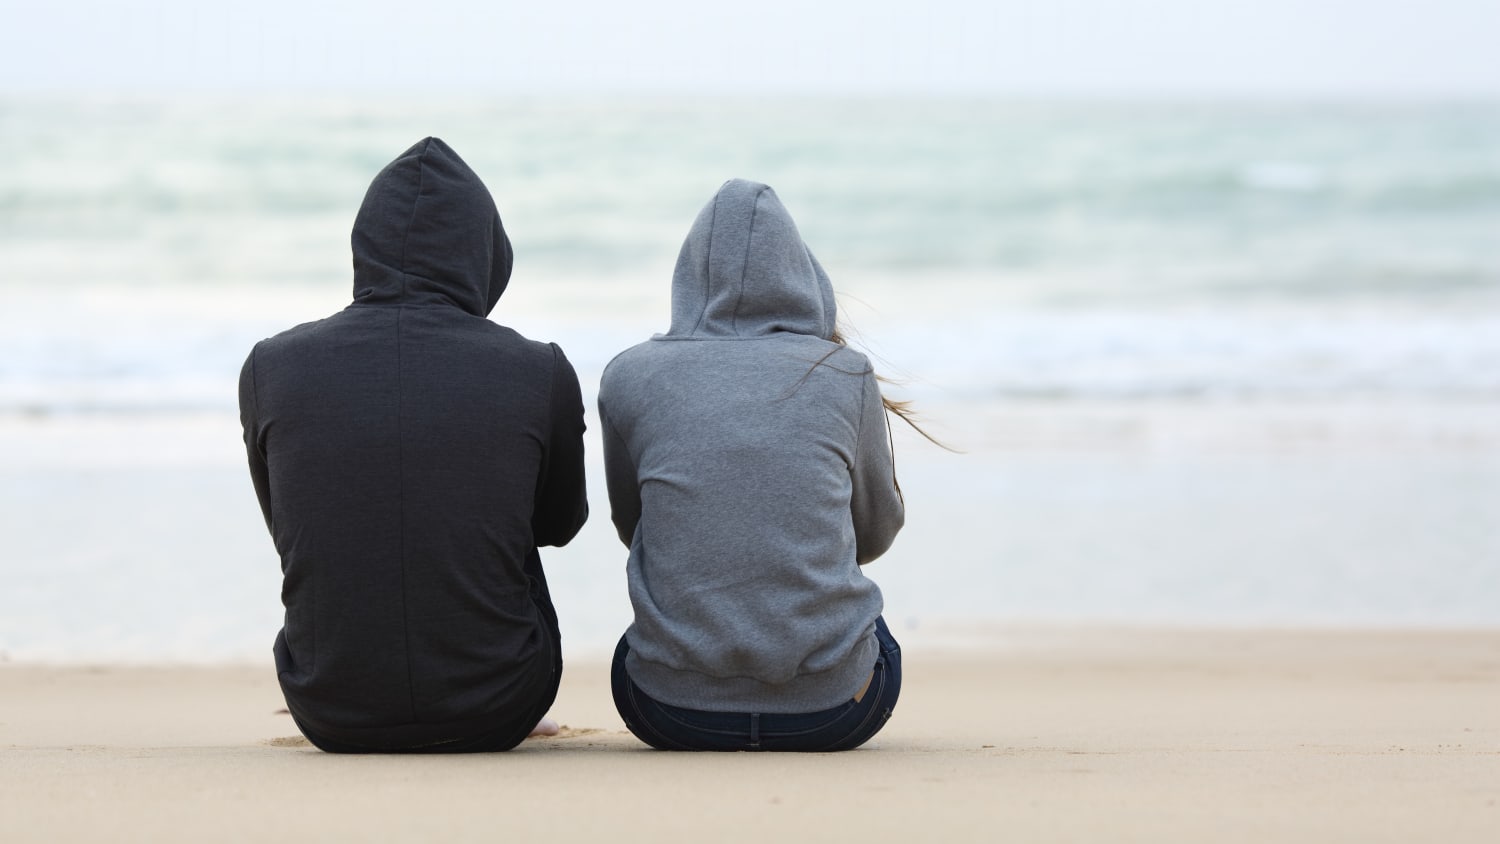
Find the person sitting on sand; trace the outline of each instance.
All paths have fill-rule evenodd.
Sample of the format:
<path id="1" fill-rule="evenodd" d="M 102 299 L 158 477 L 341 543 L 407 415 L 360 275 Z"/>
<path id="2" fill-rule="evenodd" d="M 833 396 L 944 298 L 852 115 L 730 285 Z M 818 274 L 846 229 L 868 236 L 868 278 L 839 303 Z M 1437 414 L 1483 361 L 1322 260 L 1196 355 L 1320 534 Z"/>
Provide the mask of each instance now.
<path id="1" fill-rule="evenodd" d="M 833 287 L 771 187 L 733 179 L 701 210 L 682 248 L 673 275 L 671 329 L 616 356 L 603 375 L 598 398 L 611 517 L 628 552 L 627 581 L 635 619 L 618 643 L 611 671 L 616 708 L 634 735 L 657 749 L 829 751 L 856 748 L 878 732 L 893 712 L 901 686 L 901 650 L 882 619 L 883 595 L 861 568 L 888 550 L 905 519 L 883 410 L 906 414 L 904 405 L 884 400 L 868 358 L 845 346 L 837 331 Z"/>
<path id="2" fill-rule="evenodd" d="M 545 714 L 556 696 L 562 667 L 557 623 L 537 547 L 570 542 L 587 518 L 583 456 L 583 410 L 577 375 L 557 345 L 535 342 L 486 319 L 511 278 L 512 250 L 493 200 L 478 176 L 443 141 L 428 137 L 405 152 L 374 177 L 353 226 L 354 299 L 343 311 L 258 342 L 244 364 L 238 388 L 241 419 L 254 487 L 282 564 L 285 621 L 273 647 L 279 681 L 296 724 L 314 745 L 330 752 L 463 752 L 508 750 L 534 731 L 557 731 Z"/>

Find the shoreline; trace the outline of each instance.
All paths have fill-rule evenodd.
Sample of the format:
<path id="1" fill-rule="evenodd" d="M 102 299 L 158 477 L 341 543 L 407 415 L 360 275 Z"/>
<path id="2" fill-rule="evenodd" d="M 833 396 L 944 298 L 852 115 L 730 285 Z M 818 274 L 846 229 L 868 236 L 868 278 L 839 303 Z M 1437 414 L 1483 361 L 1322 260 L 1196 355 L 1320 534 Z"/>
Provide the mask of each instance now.
<path id="1" fill-rule="evenodd" d="M 605 660 L 570 659 L 553 716 L 568 728 L 559 738 L 530 740 L 511 753 L 460 757 L 334 757 L 306 746 L 285 714 L 270 666 L 65 666 L 1 663 L 0 800 L 11 840 L 324 838 L 494 840 L 497 827 L 524 838 L 654 840 L 666 835 L 750 841 L 859 836 L 873 840 L 1137 840 L 1164 841 L 1491 840 L 1500 812 L 1500 630 L 1119 628 L 1007 625 L 989 647 L 954 649 L 904 642 L 906 687 L 891 724 L 864 749 L 839 755 L 677 754 L 651 751 L 624 731 L 610 701 Z"/>

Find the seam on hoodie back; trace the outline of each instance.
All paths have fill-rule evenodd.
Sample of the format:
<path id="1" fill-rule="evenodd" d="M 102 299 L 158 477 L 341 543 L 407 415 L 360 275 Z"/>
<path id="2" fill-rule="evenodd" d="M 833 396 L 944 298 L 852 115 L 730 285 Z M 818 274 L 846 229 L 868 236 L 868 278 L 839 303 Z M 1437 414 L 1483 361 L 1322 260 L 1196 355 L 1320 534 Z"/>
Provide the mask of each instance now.
<path id="1" fill-rule="evenodd" d="M 265 455 L 260 442 L 260 413 L 258 397 L 258 383 L 256 353 L 260 345 L 258 342 L 252 349 L 248 358 L 251 393 L 251 404 L 255 422 L 254 431 L 255 446 L 264 459 Z"/>
<path id="2" fill-rule="evenodd" d="M 860 407 L 857 415 L 858 421 L 856 428 L 856 440 L 854 457 L 856 464 L 863 447 L 863 437 L 864 407 L 866 403 L 866 394 L 869 379 L 866 377 L 861 377 L 861 386 Z"/>
<path id="3" fill-rule="evenodd" d="M 251 394 L 251 403 L 254 416 L 254 448 L 260 456 L 262 461 L 266 461 L 266 456 L 261 434 L 262 422 L 258 396 L 258 363 L 256 353 L 261 343 L 256 343 L 249 356 L 249 363 Z M 274 538 L 275 534 L 275 522 L 273 513 L 267 513 L 268 527 Z M 267 476 L 269 482 L 269 465 L 267 461 Z M 246 442 L 248 448 L 251 443 Z"/>
<path id="4" fill-rule="evenodd" d="M 406 540 L 405 479 L 404 465 L 405 447 L 404 424 L 404 392 L 402 356 L 402 323 L 403 309 L 396 308 L 396 332 L 397 422 L 398 494 L 398 550 L 401 578 L 401 599 L 404 653 L 408 682 L 408 698 L 412 722 L 417 721 L 410 641 L 410 624 L 408 610 L 409 597 L 406 578 L 407 558 Z"/>
<path id="5" fill-rule="evenodd" d="M 769 187 L 763 185 L 755 194 L 752 200 L 752 212 L 747 231 L 741 275 L 738 285 L 737 298 L 732 313 L 731 326 L 734 334 L 738 337 L 738 310 L 743 299 L 745 279 L 747 274 L 751 256 L 751 245 L 754 227 L 758 210 L 759 199 Z"/>
<path id="6" fill-rule="evenodd" d="M 401 579 L 401 598 L 404 654 L 408 683 L 408 700 L 412 722 L 417 721 L 410 637 L 409 602 L 406 574 L 407 564 L 404 455 L 405 451 L 404 416 L 405 402 L 402 359 L 402 323 L 403 307 L 397 307 L 396 313 L 397 415 L 398 495 L 398 544 Z M 424 142 L 422 153 L 418 157 L 418 183 L 410 217 L 403 236 L 400 273 L 402 306 L 407 295 L 407 251 L 410 235 L 417 217 L 424 181 L 424 161 L 431 147 L 430 139 Z"/>
<path id="7" fill-rule="evenodd" d="M 550 460 L 553 449 L 552 436 L 557 414 L 555 403 L 556 383 L 559 368 L 558 359 L 562 349 L 554 342 L 548 343 L 551 354 L 551 364 L 547 381 L 548 386 L 547 407 L 547 434 L 542 444 L 537 484 L 533 497 L 533 545 L 536 541 L 534 523 L 542 492 L 548 485 L 550 470 Z"/>
<path id="8" fill-rule="evenodd" d="M 407 290 L 407 248 L 410 234 L 415 222 L 420 201 L 424 179 L 424 161 L 431 144 L 430 139 L 424 141 L 423 150 L 417 159 L 418 179 L 416 193 L 412 205 L 412 210 L 403 237 L 400 265 L 399 270 L 401 289 L 400 293 L 402 301 L 406 298 Z"/>
<path id="9" fill-rule="evenodd" d="M 717 211 L 720 195 L 716 193 L 711 211 L 708 237 L 708 247 L 706 251 L 703 277 L 703 305 L 698 318 L 689 334 L 695 336 L 705 320 L 710 303 L 712 255 L 713 247 L 713 234 L 716 222 Z"/>

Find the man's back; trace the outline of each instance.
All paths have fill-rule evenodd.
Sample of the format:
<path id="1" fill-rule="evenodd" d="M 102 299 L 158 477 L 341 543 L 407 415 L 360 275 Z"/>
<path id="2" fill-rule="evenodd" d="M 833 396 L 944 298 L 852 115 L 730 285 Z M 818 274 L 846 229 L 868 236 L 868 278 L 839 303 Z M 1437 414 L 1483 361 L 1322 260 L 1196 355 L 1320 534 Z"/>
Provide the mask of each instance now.
<path id="1" fill-rule="evenodd" d="M 582 461 L 582 408 L 576 376 L 557 346 L 530 341 L 484 318 L 509 274 L 509 250 L 483 185 L 441 141 L 420 143 L 375 179 L 355 227 L 355 303 L 332 317 L 292 329 L 255 346 L 241 375 L 240 400 L 251 470 L 283 567 L 286 622 L 274 648 L 282 687 L 300 724 L 344 743 L 411 746 L 480 732 L 555 681 L 555 625 L 536 546 L 567 543 L 586 519 Z"/>

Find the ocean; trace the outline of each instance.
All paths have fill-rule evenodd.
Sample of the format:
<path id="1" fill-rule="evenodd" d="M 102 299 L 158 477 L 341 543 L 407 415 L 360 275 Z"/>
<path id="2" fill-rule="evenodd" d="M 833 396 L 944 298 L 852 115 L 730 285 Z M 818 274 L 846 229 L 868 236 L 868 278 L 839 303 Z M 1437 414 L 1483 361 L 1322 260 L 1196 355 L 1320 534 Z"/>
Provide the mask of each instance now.
<path id="1" fill-rule="evenodd" d="M 279 571 L 240 461 L 233 382 L 255 340 L 339 309 L 350 297 L 349 227 L 372 175 L 422 136 L 443 136 L 489 184 L 516 249 L 515 275 L 493 318 L 566 349 L 591 399 L 601 369 L 613 354 L 667 326 L 670 271 L 692 217 L 726 177 L 771 183 L 833 279 L 849 329 L 962 455 L 899 439 L 912 522 L 890 557 L 872 568 L 900 630 L 966 630 L 1012 622 L 1500 625 L 1500 104 L 1026 102 L 954 99 L 458 98 L 0 99 L 0 528 L 13 542 L 0 564 L 0 656 L 21 659 L 263 659 L 277 625 Z M 583 650 L 606 648 L 626 620 L 621 552 L 607 531 L 607 502 L 594 495 L 594 519 L 575 547 L 548 553 L 566 637 Z"/>

